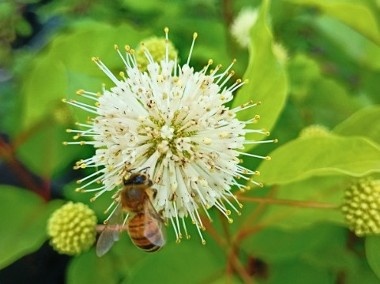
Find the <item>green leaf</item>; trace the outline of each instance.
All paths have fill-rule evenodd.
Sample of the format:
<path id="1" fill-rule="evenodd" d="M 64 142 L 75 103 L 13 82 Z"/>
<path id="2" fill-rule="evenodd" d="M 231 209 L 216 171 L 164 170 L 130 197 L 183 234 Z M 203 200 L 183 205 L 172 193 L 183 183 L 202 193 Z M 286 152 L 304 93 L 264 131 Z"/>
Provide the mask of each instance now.
<path id="1" fill-rule="evenodd" d="M 273 199 L 283 201 L 283 204 L 272 204 L 268 205 L 259 222 L 265 226 L 277 227 L 284 229 L 297 229 L 307 227 L 312 224 L 324 222 L 330 222 L 341 225 L 344 224 L 343 216 L 338 207 L 342 203 L 344 196 L 344 190 L 347 185 L 347 178 L 340 176 L 327 176 L 323 177 L 315 177 L 300 181 L 279 186 Z M 331 206 L 331 208 L 320 206 L 321 204 Z M 298 205 L 304 203 L 304 206 Z"/>
<path id="2" fill-rule="evenodd" d="M 365 242 L 365 248 L 367 260 L 371 268 L 380 280 L 380 253 L 379 255 L 380 247 L 380 236 L 367 236 Z"/>
<path id="3" fill-rule="evenodd" d="M 43 57 L 39 56 L 37 60 L 34 61 L 34 65 L 30 71 L 28 72 L 23 80 L 22 91 L 24 99 L 24 103 L 23 122 L 24 128 L 30 127 L 38 121 L 46 119 L 47 114 L 52 113 L 56 105 L 61 102 L 61 99 L 65 96 L 66 86 L 66 78 L 62 75 L 65 71 L 64 65 L 59 61 L 53 61 L 49 56 Z"/>
<path id="4" fill-rule="evenodd" d="M 380 171 L 380 148 L 369 140 L 361 137 L 349 137 L 345 138 L 332 136 L 326 137 L 314 137 L 294 140 L 281 146 L 271 153 L 272 160 L 263 162 L 259 168 L 261 173 L 260 180 L 266 184 L 270 185 L 275 184 L 284 184 L 308 178 L 314 176 L 334 175 L 341 174 L 348 175 L 357 177 Z"/>
<path id="5" fill-rule="evenodd" d="M 101 258 L 97 256 L 94 249 L 91 250 L 73 258 L 68 268 L 67 279 L 67 284 L 81 284 L 86 283 L 99 284 L 108 283 L 112 284 L 120 283 L 119 275 L 117 273 L 114 268 L 115 264 L 109 253 Z"/>
<path id="6" fill-rule="evenodd" d="M 268 24 L 269 20 L 269 5 L 270 1 L 264 1 L 261 8 L 257 21 L 251 31 L 250 55 L 249 64 L 244 76 L 244 78 L 249 80 L 248 84 L 242 87 L 236 96 L 232 106 L 236 107 L 250 100 L 261 101 L 262 104 L 254 110 L 262 117 L 259 122 L 255 124 L 255 128 L 259 128 L 272 129 L 285 104 L 287 92 L 287 81 L 284 68 L 276 58 L 272 50 L 273 42 L 273 36 L 270 28 Z M 238 115 L 241 120 L 250 119 L 254 116 L 251 111 L 244 111 Z M 249 134 L 246 138 L 253 139 L 263 139 L 262 135 Z M 247 151 L 255 145 L 246 146 Z"/>
<path id="7" fill-rule="evenodd" d="M 46 241 L 47 237 L 46 228 L 47 220 L 54 209 L 58 208 L 61 204 L 60 200 L 48 203 L 44 203 L 37 195 L 26 190 L 10 186 L 0 186 L 0 199 L 2 203 L 0 207 L 0 227 L 4 229 L 0 235 L 0 249 L 1 253 L 0 264 L 0 269 L 5 267 L 21 257 L 30 253 L 36 250 Z"/>
<path id="8" fill-rule="evenodd" d="M 209 279 L 214 279 L 216 275 L 223 273 L 224 267 L 224 263 L 223 259 L 219 254 L 215 254 L 210 250 L 209 246 L 203 246 L 197 241 L 194 245 L 194 241 L 184 241 L 180 244 L 172 243 L 157 253 L 144 258 L 131 272 L 131 277 L 127 283 L 132 283 L 136 284 L 143 283 L 156 283 L 159 279 L 159 282 L 168 284 L 175 283 L 208 283 Z"/>
<path id="9" fill-rule="evenodd" d="M 83 149 L 87 146 L 63 146 L 63 141 L 71 140 L 72 135 L 66 133 L 66 127 L 57 123 L 52 119 L 47 119 L 38 126 L 30 137 L 17 147 L 17 155 L 30 170 L 39 175 L 48 178 L 71 165 L 80 152 L 81 153 L 90 148 Z"/>
<path id="10" fill-rule="evenodd" d="M 380 144 L 380 106 L 373 106 L 371 107 L 365 108 L 358 111 L 351 116 L 340 124 L 334 128 L 333 132 L 339 135 L 346 136 L 363 136 L 368 138 L 379 144 Z"/>
<path id="11" fill-rule="evenodd" d="M 61 102 L 62 98 L 68 97 L 78 99 L 75 90 L 84 89 L 96 92 L 101 90 L 101 83 L 105 81 L 108 85 L 111 81 L 102 72 L 90 59 L 94 56 L 98 56 L 102 59 L 109 69 L 117 73 L 123 69 L 123 62 L 114 49 L 114 43 L 123 46 L 127 43 L 134 47 L 147 33 L 144 31 L 138 31 L 134 28 L 126 24 L 115 26 L 90 21 L 88 22 L 81 22 L 75 26 L 70 27 L 68 31 L 56 35 L 51 42 L 47 51 L 40 53 L 32 63 L 31 71 L 26 73 L 22 81 L 23 83 L 22 87 L 25 103 L 23 120 L 25 128 L 37 123 L 54 110 L 51 106 Z M 86 117 L 89 115 L 85 111 L 76 108 L 74 110 Z"/>
<path id="12" fill-rule="evenodd" d="M 338 227 L 327 224 L 320 224 L 322 223 L 310 226 L 301 230 L 285 230 L 277 228 L 266 228 L 256 233 L 248 240 L 243 243 L 243 247 L 249 251 L 254 253 L 255 256 L 266 261 L 279 261 L 298 256 L 301 256 L 310 250 L 321 247 L 333 237 L 338 237 L 337 232 L 341 232 L 336 228 Z M 282 242 L 278 242 L 279 238 Z"/>
<path id="13" fill-rule="evenodd" d="M 370 67 L 370 68 L 378 70 L 380 67 L 380 47 L 372 41 L 363 35 L 336 19 L 326 16 L 322 16 L 316 19 L 314 23 L 318 28 L 324 34 L 337 46 L 346 54 L 356 61 L 361 65 Z"/>
<path id="14" fill-rule="evenodd" d="M 366 5 L 365 1 L 334 0 L 287 0 L 293 3 L 305 5 L 309 5 L 320 9 L 324 13 L 341 21 L 347 25 L 361 33 L 380 46 L 380 32 L 379 27 L 377 23 L 375 15 L 370 6 Z"/>

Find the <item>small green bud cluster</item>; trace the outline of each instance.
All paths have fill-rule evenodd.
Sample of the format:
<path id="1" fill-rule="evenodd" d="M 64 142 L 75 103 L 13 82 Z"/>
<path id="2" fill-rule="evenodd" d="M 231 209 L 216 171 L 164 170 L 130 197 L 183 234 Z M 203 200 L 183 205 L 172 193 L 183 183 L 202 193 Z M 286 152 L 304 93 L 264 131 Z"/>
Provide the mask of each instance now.
<path id="1" fill-rule="evenodd" d="M 96 237 L 96 231 L 97 219 L 95 213 L 86 205 L 82 203 L 77 203 L 69 202 L 55 211 L 49 219 L 47 228 L 48 234 L 51 238 L 51 244 L 55 250 L 62 254 L 73 255 L 79 254 L 89 249 L 94 244 Z"/>
<path id="2" fill-rule="evenodd" d="M 345 200 L 341 209 L 344 215 L 349 228 L 358 236 L 363 236 L 367 235 L 380 234 L 380 180 L 376 180 L 369 178 L 364 178 L 358 180 L 345 190 Z"/>
<path id="3" fill-rule="evenodd" d="M 166 54 L 166 38 L 151 37 L 146 39 L 141 42 L 136 50 L 136 58 L 138 66 L 141 71 L 146 71 L 147 67 L 149 63 L 148 59 L 145 53 L 146 48 L 147 49 L 155 62 L 159 62 L 165 58 Z M 178 55 L 177 51 L 172 43 L 173 42 L 168 41 L 168 52 L 169 60 L 175 60 Z"/>
<path id="4" fill-rule="evenodd" d="M 299 135 L 300 138 L 320 137 L 324 137 L 328 136 L 330 132 L 328 128 L 324 126 L 316 124 L 313 124 L 302 129 Z"/>

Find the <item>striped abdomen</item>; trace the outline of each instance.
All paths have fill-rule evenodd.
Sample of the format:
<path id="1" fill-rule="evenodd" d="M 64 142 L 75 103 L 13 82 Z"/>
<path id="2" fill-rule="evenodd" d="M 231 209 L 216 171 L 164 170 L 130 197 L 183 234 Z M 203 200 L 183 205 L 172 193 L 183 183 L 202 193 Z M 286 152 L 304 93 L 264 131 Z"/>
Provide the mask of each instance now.
<path id="1" fill-rule="evenodd" d="M 162 224 L 160 220 L 149 214 L 142 213 L 138 213 L 131 218 L 128 223 L 128 232 L 130 236 L 133 243 L 139 248 L 147 252 L 153 252 L 158 250 L 165 244 L 165 239 L 163 233 L 161 229 Z"/>

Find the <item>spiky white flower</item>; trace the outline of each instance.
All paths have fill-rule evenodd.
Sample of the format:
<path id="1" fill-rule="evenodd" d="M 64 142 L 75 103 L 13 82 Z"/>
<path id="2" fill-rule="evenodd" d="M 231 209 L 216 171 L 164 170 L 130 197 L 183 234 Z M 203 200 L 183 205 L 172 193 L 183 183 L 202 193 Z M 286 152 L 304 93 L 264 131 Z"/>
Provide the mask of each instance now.
<path id="1" fill-rule="evenodd" d="M 100 94 L 81 90 L 77 94 L 95 101 L 95 105 L 88 105 L 74 100 L 66 101 L 70 104 L 83 109 L 94 115 L 86 124 L 79 124 L 84 130 L 67 130 L 75 133 L 75 141 L 82 137 L 90 137 L 94 140 L 65 142 L 69 144 L 91 145 L 97 149 L 93 157 L 78 161 L 75 168 L 95 168 L 95 172 L 79 181 L 81 185 L 78 191 L 95 192 L 94 199 L 98 198 L 102 193 L 120 188 L 126 173 L 146 168 L 157 192 L 153 204 L 162 217 L 172 223 L 177 239 L 181 238 L 183 230 L 187 234 L 184 218 L 189 217 L 196 226 L 203 242 L 201 231 L 204 227 L 198 210 L 202 207 L 208 217 L 208 208 L 216 207 L 231 221 L 229 207 L 238 212 L 231 200 L 241 205 L 231 192 L 231 187 L 245 188 L 236 179 L 254 182 L 249 178 L 256 173 L 240 165 L 239 154 L 263 158 L 267 158 L 242 152 L 245 144 L 270 142 L 274 140 L 254 141 L 245 141 L 245 134 L 251 132 L 267 135 L 268 131 L 262 130 L 247 129 L 247 125 L 254 123 L 259 117 L 253 115 L 249 121 L 239 121 L 235 114 L 255 106 L 253 102 L 231 109 L 224 105 L 233 99 L 233 92 L 245 83 L 239 79 L 229 87 L 225 86 L 233 74 L 231 68 L 233 63 L 224 71 L 220 73 L 221 66 L 216 66 L 214 70 L 207 72 L 212 63 L 211 59 L 201 71 L 195 71 L 189 64 L 197 33 L 195 33 L 187 61 L 184 65 L 179 66 L 175 60 L 170 60 L 168 54 L 168 45 L 166 45 L 166 57 L 160 62 L 155 62 L 147 49 L 145 53 L 149 63 L 146 71 L 139 71 L 133 50 L 127 46 L 125 58 L 116 46 L 116 49 L 125 64 L 126 74 L 121 73 L 121 79 L 117 79 L 98 57 L 93 59 L 98 66 L 116 85 Z M 168 41 L 168 28 L 165 32 Z"/>
<path id="2" fill-rule="evenodd" d="M 250 31 L 251 29 L 255 24 L 257 20 L 258 16 L 258 11 L 257 9 L 249 8 L 246 8 L 242 9 L 234 20 L 231 26 L 231 33 L 232 35 L 240 46 L 246 48 L 248 47 L 250 39 Z"/>

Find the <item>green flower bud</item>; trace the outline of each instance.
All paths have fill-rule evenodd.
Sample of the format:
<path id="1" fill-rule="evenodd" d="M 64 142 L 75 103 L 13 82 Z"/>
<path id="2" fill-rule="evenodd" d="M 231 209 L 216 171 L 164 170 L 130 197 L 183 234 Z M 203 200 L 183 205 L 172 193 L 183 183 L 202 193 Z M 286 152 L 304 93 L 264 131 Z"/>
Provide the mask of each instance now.
<path id="1" fill-rule="evenodd" d="M 319 137 L 325 137 L 329 135 L 330 133 L 329 129 L 327 127 L 320 125 L 316 124 L 305 127 L 306 128 L 302 129 L 299 135 L 300 138 Z"/>
<path id="2" fill-rule="evenodd" d="M 96 231 L 97 219 L 94 212 L 86 205 L 82 203 L 77 203 L 69 202 L 55 211 L 49 219 L 47 228 L 48 234 L 51 238 L 51 244 L 55 250 L 62 254 L 73 255 L 79 254 L 89 249 L 94 244 L 96 237 Z"/>
<path id="3" fill-rule="evenodd" d="M 358 236 L 363 236 L 367 235 L 380 234 L 380 180 L 374 180 L 370 178 L 363 178 L 350 185 L 345 192 L 345 201 L 341 208 L 349 228 L 352 231 Z"/>
<path id="4" fill-rule="evenodd" d="M 159 62 L 165 58 L 166 52 L 166 38 L 151 37 L 146 39 L 141 42 L 136 50 L 136 58 L 138 66 L 141 71 L 146 71 L 147 67 L 149 63 L 148 59 L 145 54 L 145 50 L 147 49 L 155 62 Z M 171 41 L 168 41 L 169 60 L 173 60 L 177 58 L 178 53 Z"/>

